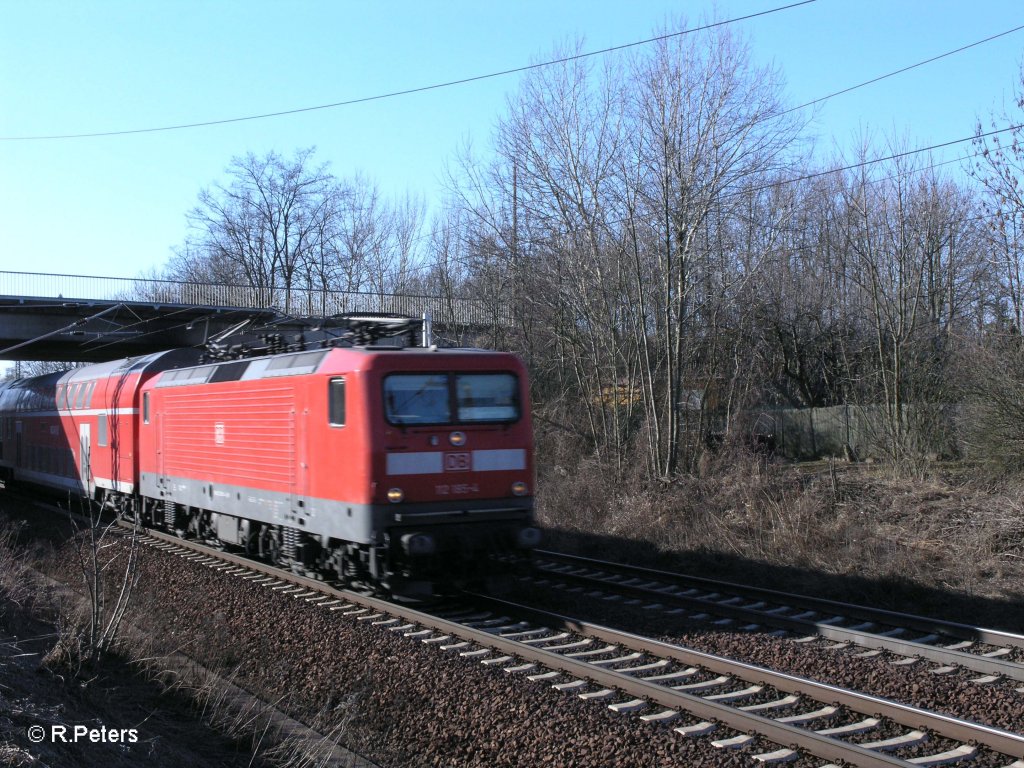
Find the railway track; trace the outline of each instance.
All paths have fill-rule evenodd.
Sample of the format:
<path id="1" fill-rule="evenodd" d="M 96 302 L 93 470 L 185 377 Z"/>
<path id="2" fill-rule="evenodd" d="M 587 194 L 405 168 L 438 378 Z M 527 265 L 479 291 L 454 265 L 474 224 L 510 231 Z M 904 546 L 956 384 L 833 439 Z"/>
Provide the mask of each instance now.
<path id="1" fill-rule="evenodd" d="M 962 668 L 979 674 L 973 681 L 983 685 L 1002 678 L 1022 682 L 1017 691 L 1024 693 L 1024 635 L 811 597 L 547 551 L 536 552 L 534 585 L 545 587 L 559 585 L 569 590 L 588 591 L 592 597 L 622 596 L 685 612 L 692 618 L 708 621 L 718 616 L 720 625 L 778 628 L 807 641 L 817 637 L 865 650 L 863 656 L 877 655 L 886 650 L 906 660 L 926 659 L 935 665 L 931 672 L 943 674 Z"/>
<path id="2" fill-rule="evenodd" d="M 818 764 L 873 766 L 940 765 L 971 760 L 975 765 L 1024 767 L 1024 736 L 898 704 L 599 626 L 483 596 L 473 596 L 472 608 L 439 614 L 361 595 L 152 530 L 141 537 L 146 544 L 205 566 L 427 645 L 517 675 L 610 708 L 625 717 L 634 717 L 675 729 L 681 738 L 711 737 L 721 749 L 746 747 L 759 763 L 817 758 Z"/>

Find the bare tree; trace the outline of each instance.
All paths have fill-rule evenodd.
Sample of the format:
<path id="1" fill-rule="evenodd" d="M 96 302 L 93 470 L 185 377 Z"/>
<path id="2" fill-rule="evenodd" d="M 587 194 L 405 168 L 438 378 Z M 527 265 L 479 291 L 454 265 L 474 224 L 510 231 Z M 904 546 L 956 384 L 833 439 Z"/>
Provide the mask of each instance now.
<path id="1" fill-rule="evenodd" d="M 1016 333 L 994 334 L 978 339 L 959 357 L 964 373 L 960 378 L 964 395 L 964 406 L 960 424 L 968 456 L 987 465 L 1001 475 L 1010 472 L 1019 474 L 1024 468 L 1024 349 L 1020 335 Z"/>
<path id="2" fill-rule="evenodd" d="M 114 521 L 107 522 L 102 519 L 100 505 L 91 502 L 88 507 L 88 521 L 84 528 L 78 527 L 78 534 L 75 540 L 75 553 L 88 600 L 87 623 L 84 637 L 85 661 L 94 666 L 115 645 L 135 587 L 139 579 L 138 562 L 141 545 L 138 525 L 127 536 L 121 536 Z"/>
<path id="3" fill-rule="evenodd" d="M 299 151 L 288 161 L 272 151 L 262 158 L 252 154 L 233 158 L 227 169 L 229 181 L 201 191 L 198 205 L 187 215 L 192 232 L 177 264 L 193 274 L 238 277 L 256 291 L 256 302 L 273 304 L 278 289 L 284 289 L 284 311 L 290 310 L 291 292 L 299 268 L 316 250 L 316 239 L 323 231 L 322 221 L 329 211 L 329 179 L 325 167 L 311 167 L 313 148 Z"/>
<path id="4" fill-rule="evenodd" d="M 21 361 L 19 364 L 20 376 L 25 378 L 39 376 L 81 368 L 89 364 L 81 362 L 55 361 Z"/>
<path id="5" fill-rule="evenodd" d="M 234 284 L 250 288 L 254 296 L 245 300 L 264 305 L 278 305 L 287 312 L 322 314 L 354 310 L 386 309 L 387 295 L 406 288 L 422 259 L 420 243 L 425 208 L 421 200 L 408 196 L 394 206 L 382 199 L 376 184 L 360 173 L 342 181 L 329 174 L 325 165 L 314 165 L 312 149 L 298 150 L 290 160 L 272 152 L 260 157 L 253 154 L 233 158 L 226 171 L 228 180 L 201 191 L 198 205 L 188 215 L 190 234 L 166 269 L 167 278 L 192 283 Z M 376 297 L 370 302 L 345 293 L 374 292 Z"/>
<path id="6" fill-rule="evenodd" d="M 799 126 L 782 113 L 776 74 L 751 64 L 745 43 L 719 29 L 673 39 L 623 65 L 608 63 L 602 70 L 579 60 L 530 72 L 496 131 L 497 162 L 484 167 L 464 160 L 458 189 L 475 242 L 474 286 L 485 273 L 495 301 L 511 303 L 526 335 L 551 336 L 540 366 L 573 392 L 577 419 L 586 424 L 597 456 L 623 468 L 638 440 L 643 443 L 648 473 L 664 477 L 691 464 L 711 423 L 708 412 L 720 389 L 734 405 L 750 387 L 737 372 L 749 368 L 751 352 L 738 346 L 749 318 L 740 300 L 758 270 L 757 260 L 736 261 L 736 236 L 744 192 L 782 167 Z"/>
<path id="7" fill-rule="evenodd" d="M 104 519 L 102 504 L 86 501 L 80 514 L 70 516 L 74 534 L 71 543 L 75 567 L 85 591 L 81 606 L 68 611 L 60 610 L 57 622 L 57 641 L 41 662 L 47 668 L 69 673 L 76 678 L 81 678 L 85 673 L 92 674 L 105 655 L 114 650 L 120 638 L 122 626 L 140 577 L 139 564 L 141 545 L 138 526 L 126 534 L 116 527 L 116 521 Z"/>
<path id="8" fill-rule="evenodd" d="M 969 311 L 975 279 L 964 280 L 964 276 L 976 275 L 975 254 L 963 248 L 970 243 L 969 201 L 950 181 L 942 179 L 923 156 L 908 155 L 903 146 L 892 145 L 889 152 L 899 157 L 884 164 L 866 164 L 867 155 L 862 155 L 860 167 L 844 181 L 839 225 L 848 260 L 849 281 L 857 288 L 856 300 L 861 317 L 871 336 L 871 364 L 864 369 L 867 376 L 858 394 L 864 401 L 882 405 L 880 446 L 896 467 L 919 471 L 923 459 L 934 451 L 944 422 L 936 408 L 953 397 L 947 374 L 950 339 Z"/>
<path id="9" fill-rule="evenodd" d="M 1009 135 L 998 133 L 985 137 L 981 122 L 977 123 L 974 144 L 977 153 L 969 171 L 981 185 L 984 193 L 981 204 L 988 244 L 988 258 L 995 281 L 996 292 L 989 307 L 990 320 L 1018 334 L 1024 333 L 1024 142 L 1024 129 L 1020 118 L 1024 110 L 1024 69 L 1021 70 L 1015 96 L 1016 116 L 1006 113 L 991 116 L 990 125 L 993 130 L 1002 130 Z"/>

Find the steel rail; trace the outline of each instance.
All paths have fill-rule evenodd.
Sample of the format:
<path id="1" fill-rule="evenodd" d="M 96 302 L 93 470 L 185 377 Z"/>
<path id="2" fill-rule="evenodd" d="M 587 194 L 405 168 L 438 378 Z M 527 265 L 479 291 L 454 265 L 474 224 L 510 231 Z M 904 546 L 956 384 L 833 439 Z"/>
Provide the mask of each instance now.
<path id="1" fill-rule="evenodd" d="M 927 633 L 938 633 L 965 640 L 972 640 L 992 645 L 1002 645 L 1024 648 L 1024 634 L 979 627 L 961 623 L 827 599 L 744 585 L 733 582 L 671 572 L 565 553 L 534 549 L 536 555 L 554 560 L 629 573 L 653 579 L 658 578 L 696 586 L 714 591 L 726 590 L 754 598 L 774 601 L 778 604 L 791 604 L 821 611 L 840 611 L 852 618 L 911 629 Z"/>
<path id="2" fill-rule="evenodd" d="M 796 632 L 811 633 L 839 642 L 848 642 L 863 647 L 889 651 L 903 656 L 923 658 L 944 665 L 955 665 L 988 675 L 997 675 L 1024 682 L 1024 665 L 1015 662 L 883 635 L 853 628 L 846 628 L 829 623 L 782 615 L 762 609 L 729 604 L 704 598 L 666 591 L 667 584 L 661 588 L 617 582 L 595 576 L 537 568 L 547 579 L 566 579 L 631 595 L 638 596 L 739 620 L 770 625 Z M 753 597 L 752 591 L 735 584 L 735 592 L 741 597 Z M 782 602 L 787 606 L 792 601 L 799 607 L 803 607 L 799 600 Z M 616 564 L 607 564 L 608 570 L 617 570 Z M 622 570 L 632 570 L 629 565 Z M 728 595 L 717 595 L 724 598 Z"/>
<path id="3" fill-rule="evenodd" d="M 157 531 L 144 529 L 144 536 L 261 574 L 283 583 L 289 583 L 450 635 L 489 649 L 518 657 L 579 678 L 586 679 L 672 709 L 681 709 L 702 718 L 714 720 L 740 732 L 757 734 L 776 744 L 804 750 L 820 758 L 871 768 L 878 766 L 908 766 L 906 761 L 850 743 L 685 693 L 560 655 L 552 651 L 536 648 L 482 629 L 477 629 L 405 606 L 330 586 L 324 582 L 299 575 Z M 130 523 L 125 523 L 125 528 L 134 528 Z"/>
<path id="4" fill-rule="evenodd" d="M 598 624 L 485 595 L 471 594 L 475 602 L 514 612 L 537 623 L 556 627 L 658 657 L 671 659 L 687 665 L 698 666 L 720 674 L 728 674 L 750 683 L 766 684 L 786 693 L 799 693 L 826 704 L 839 704 L 861 714 L 885 717 L 901 725 L 914 729 L 926 729 L 955 741 L 981 744 L 997 752 L 1016 757 L 1024 757 L 1024 735 L 942 714 L 758 666 L 664 642 Z"/>

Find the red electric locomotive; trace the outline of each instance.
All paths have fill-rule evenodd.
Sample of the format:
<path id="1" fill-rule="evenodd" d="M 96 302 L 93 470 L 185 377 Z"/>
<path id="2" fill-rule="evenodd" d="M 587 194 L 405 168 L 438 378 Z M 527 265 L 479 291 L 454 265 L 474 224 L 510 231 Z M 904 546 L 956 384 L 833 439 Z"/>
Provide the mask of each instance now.
<path id="1" fill-rule="evenodd" d="M 532 524 L 532 440 L 525 369 L 514 355 L 481 350 L 355 346 L 303 351 L 196 365 L 198 353 L 182 350 L 79 369 L 69 373 L 14 382 L 0 392 L 4 439 L 0 445 L 0 469 L 10 478 L 78 492 L 101 499 L 148 524 L 212 542 L 237 546 L 285 566 L 405 593 L 421 593 L 426 584 L 486 575 L 494 563 L 488 555 L 533 547 L 540 536 Z"/>

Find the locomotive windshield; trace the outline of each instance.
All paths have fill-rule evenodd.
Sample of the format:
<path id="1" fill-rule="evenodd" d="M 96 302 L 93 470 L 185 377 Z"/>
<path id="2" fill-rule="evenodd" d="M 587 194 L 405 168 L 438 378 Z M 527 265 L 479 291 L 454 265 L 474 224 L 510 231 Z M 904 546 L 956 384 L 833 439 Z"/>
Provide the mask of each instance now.
<path id="1" fill-rule="evenodd" d="M 386 419 L 392 424 L 409 425 L 429 425 L 483 423 L 505 423 L 517 421 L 520 416 L 517 379 L 512 373 L 469 373 L 463 374 L 394 374 L 384 378 L 384 398 Z"/>
<path id="2" fill-rule="evenodd" d="M 401 374 L 388 376 L 384 380 L 384 396 L 386 417 L 392 424 L 450 424 L 451 418 L 448 375 L 442 374 Z"/>
<path id="3" fill-rule="evenodd" d="M 505 422 L 517 420 L 519 415 L 517 379 L 511 374 L 458 374 L 454 376 L 458 419 L 459 423 L 476 422 Z"/>

